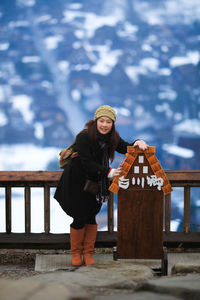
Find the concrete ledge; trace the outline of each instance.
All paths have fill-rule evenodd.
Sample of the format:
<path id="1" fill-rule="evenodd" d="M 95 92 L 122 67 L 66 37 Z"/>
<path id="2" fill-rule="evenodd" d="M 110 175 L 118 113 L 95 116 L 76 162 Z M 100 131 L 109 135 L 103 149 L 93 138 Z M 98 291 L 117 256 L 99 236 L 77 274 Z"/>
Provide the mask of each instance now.
<path id="1" fill-rule="evenodd" d="M 185 273 L 183 274 L 192 273 L 200 273 L 200 264 L 188 263 L 178 263 L 174 265 L 171 272 L 173 273 L 171 274 Z"/>

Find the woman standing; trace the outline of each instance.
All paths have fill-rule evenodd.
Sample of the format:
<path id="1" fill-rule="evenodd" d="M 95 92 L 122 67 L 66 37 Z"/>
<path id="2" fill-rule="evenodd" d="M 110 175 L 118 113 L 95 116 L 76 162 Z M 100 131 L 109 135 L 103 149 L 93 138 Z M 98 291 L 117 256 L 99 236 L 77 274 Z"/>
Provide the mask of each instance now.
<path id="1" fill-rule="evenodd" d="M 121 168 L 114 169 L 109 167 L 109 160 L 113 161 L 115 151 L 124 154 L 127 152 L 127 146 L 131 145 L 136 146 L 144 150 L 148 147 L 144 141 L 138 140 L 132 144 L 125 142 L 119 135 L 115 128 L 116 115 L 114 109 L 106 104 L 97 109 L 94 116 L 94 120 L 89 121 L 86 125 L 84 130 L 79 133 L 76 138 L 75 151 L 78 151 L 78 156 L 74 157 L 65 168 L 62 175 L 56 190 L 54 197 L 59 203 L 64 211 L 74 219 L 70 227 L 70 240 L 72 256 L 72 266 L 78 266 L 82 265 L 82 255 L 86 266 L 95 263 L 92 257 L 97 232 L 96 215 L 100 210 L 103 202 L 107 200 L 109 196 L 109 181 L 115 177 L 120 175 Z M 98 183 L 98 192 L 94 195 L 83 190 L 88 179 Z"/>

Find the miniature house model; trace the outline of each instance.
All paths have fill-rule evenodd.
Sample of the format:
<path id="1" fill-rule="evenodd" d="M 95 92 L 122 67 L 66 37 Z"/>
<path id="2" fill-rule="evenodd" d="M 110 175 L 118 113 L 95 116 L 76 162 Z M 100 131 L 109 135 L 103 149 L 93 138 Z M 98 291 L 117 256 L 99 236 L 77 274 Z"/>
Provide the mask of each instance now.
<path id="1" fill-rule="evenodd" d="M 168 179 L 157 159 L 155 153 L 155 147 L 149 147 L 144 152 L 137 147 L 128 146 L 128 152 L 122 166 L 122 171 L 120 177 L 116 177 L 113 181 L 109 189 L 112 193 L 118 193 L 118 217 L 117 252 L 118 258 L 132 258 L 153 259 L 162 258 L 163 252 L 163 204 L 164 196 L 172 191 L 172 189 Z"/>

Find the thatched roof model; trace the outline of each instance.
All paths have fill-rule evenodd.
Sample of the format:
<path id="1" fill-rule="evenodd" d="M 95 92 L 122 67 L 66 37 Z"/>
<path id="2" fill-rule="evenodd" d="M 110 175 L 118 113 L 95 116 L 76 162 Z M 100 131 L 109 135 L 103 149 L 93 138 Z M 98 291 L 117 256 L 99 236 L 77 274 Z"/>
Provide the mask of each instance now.
<path id="1" fill-rule="evenodd" d="M 120 189 L 119 182 L 119 178 L 122 176 L 126 177 L 127 176 L 137 157 L 142 154 L 145 156 L 155 176 L 159 178 L 162 178 L 163 182 L 162 186 L 162 190 L 165 195 L 171 193 L 172 189 L 170 183 L 155 154 L 155 147 L 149 147 L 145 150 L 144 151 L 138 148 L 139 147 L 128 146 L 127 149 L 126 157 L 123 163 L 122 164 L 122 171 L 120 175 L 120 176 L 114 178 L 113 182 L 110 186 L 109 190 L 114 193 L 118 193 L 119 189 Z"/>

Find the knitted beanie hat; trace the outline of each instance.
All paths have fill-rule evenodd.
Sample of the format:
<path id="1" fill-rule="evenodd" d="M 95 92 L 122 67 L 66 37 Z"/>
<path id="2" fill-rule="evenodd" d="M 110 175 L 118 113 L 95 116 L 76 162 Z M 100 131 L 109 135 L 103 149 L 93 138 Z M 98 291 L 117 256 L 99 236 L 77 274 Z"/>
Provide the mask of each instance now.
<path id="1" fill-rule="evenodd" d="M 114 121 L 115 123 L 116 119 L 116 114 L 114 110 L 111 106 L 107 105 L 102 105 L 104 106 L 101 106 L 97 109 L 95 113 L 94 118 L 96 120 L 101 117 L 103 117 L 101 116 L 107 117 Z"/>

